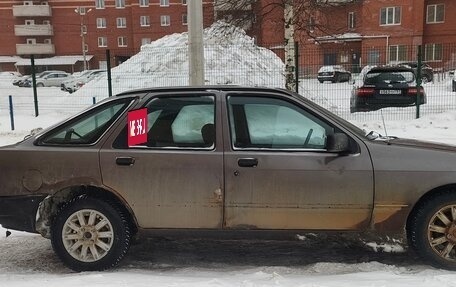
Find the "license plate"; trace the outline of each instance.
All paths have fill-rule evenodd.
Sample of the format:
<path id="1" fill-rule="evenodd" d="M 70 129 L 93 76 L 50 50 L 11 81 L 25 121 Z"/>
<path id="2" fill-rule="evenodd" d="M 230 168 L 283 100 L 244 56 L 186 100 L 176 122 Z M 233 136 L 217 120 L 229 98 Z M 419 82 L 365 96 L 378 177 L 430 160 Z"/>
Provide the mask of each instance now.
<path id="1" fill-rule="evenodd" d="M 402 93 L 402 91 L 400 90 L 380 90 L 379 93 L 383 95 L 398 95 Z"/>

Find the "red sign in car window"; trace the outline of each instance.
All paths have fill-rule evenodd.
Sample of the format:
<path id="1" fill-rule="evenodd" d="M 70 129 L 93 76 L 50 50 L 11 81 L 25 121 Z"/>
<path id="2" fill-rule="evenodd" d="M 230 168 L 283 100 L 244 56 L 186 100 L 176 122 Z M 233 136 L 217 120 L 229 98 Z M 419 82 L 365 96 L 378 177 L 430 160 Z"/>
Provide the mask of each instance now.
<path id="1" fill-rule="evenodd" d="M 147 107 L 142 109 L 136 110 L 128 112 L 127 121 L 128 119 L 128 146 L 132 146 L 142 144 L 147 142 Z"/>

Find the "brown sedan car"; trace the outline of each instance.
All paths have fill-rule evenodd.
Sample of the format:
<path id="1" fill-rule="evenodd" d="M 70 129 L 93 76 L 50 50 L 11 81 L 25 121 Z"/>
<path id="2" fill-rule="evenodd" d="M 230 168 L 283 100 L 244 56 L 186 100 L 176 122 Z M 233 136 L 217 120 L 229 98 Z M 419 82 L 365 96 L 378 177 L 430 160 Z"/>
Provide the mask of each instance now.
<path id="1" fill-rule="evenodd" d="M 435 266 L 456 270 L 456 147 L 368 134 L 311 102 L 286 90 L 221 86 L 188 88 L 160 88 L 127 92 L 99 103 L 70 119 L 14 145 L 0 148 L 0 223 L 6 228 L 40 233 L 51 240 L 54 250 L 65 264 L 75 270 L 102 270 L 115 266 L 126 254 L 133 236 L 138 232 L 146 233 L 185 230 L 193 234 L 218 232 L 229 236 L 241 232 L 269 231 L 289 233 L 307 231 L 354 231 L 383 235 L 390 234 L 402 236 L 422 256 Z"/>

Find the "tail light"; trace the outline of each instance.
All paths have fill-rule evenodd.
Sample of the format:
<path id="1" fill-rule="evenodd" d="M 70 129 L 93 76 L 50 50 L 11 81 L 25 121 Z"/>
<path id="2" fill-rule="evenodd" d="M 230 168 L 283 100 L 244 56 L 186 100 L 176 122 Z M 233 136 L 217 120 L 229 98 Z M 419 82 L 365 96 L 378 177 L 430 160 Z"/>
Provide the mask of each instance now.
<path id="1" fill-rule="evenodd" d="M 361 97 L 372 96 L 374 93 L 374 88 L 359 88 L 358 90 L 357 88 L 356 95 L 357 97 Z"/>
<path id="2" fill-rule="evenodd" d="M 412 87 L 414 88 L 408 88 L 407 93 L 410 96 L 416 96 L 418 93 L 418 88 Z M 420 95 L 424 95 L 425 91 L 424 93 L 424 88 L 422 87 L 419 88 Z"/>

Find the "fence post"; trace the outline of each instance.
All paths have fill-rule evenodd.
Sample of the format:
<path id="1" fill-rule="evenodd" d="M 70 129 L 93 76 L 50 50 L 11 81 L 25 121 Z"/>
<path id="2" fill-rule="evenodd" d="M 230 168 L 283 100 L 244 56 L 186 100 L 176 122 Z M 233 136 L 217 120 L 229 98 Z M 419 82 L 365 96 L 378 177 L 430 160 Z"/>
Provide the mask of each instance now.
<path id="1" fill-rule="evenodd" d="M 31 59 L 32 79 L 32 83 L 34 98 L 35 116 L 36 117 L 38 117 L 39 113 L 38 108 L 38 101 L 36 83 L 36 79 L 35 62 L 34 55 L 31 55 Z"/>
<path id="2" fill-rule="evenodd" d="M 13 104 L 12 97 L 13 96 L 9 95 L 9 102 L 10 116 L 11 126 L 11 130 L 15 131 L 14 121 Z"/>
<path id="3" fill-rule="evenodd" d="M 92 101 L 95 106 L 96 102 L 96 97 L 93 97 L 92 100 Z"/>
<path id="4" fill-rule="evenodd" d="M 295 85 L 296 93 L 299 93 L 299 44 L 296 40 L 294 43 L 295 59 L 295 81 L 296 87 Z"/>
<path id="5" fill-rule="evenodd" d="M 106 51 L 107 73 L 108 83 L 108 94 L 110 98 L 112 95 L 112 86 L 111 69 L 110 55 L 110 51 L 108 48 Z"/>
<path id="6" fill-rule="evenodd" d="M 417 73 L 416 78 L 417 76 L 416 82 L 417 86 L 416 105 L 416 118 L 417 120 L 420 116 L 420 106 L 421 96 L 422 72 L 422 46 L 420 45 L 418 46 L 417 65 Z"/>

